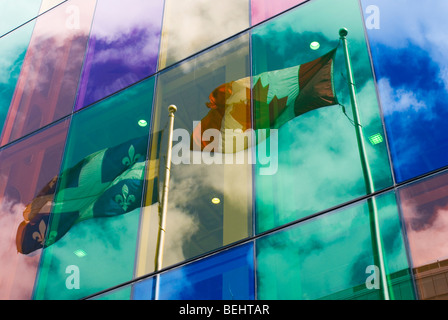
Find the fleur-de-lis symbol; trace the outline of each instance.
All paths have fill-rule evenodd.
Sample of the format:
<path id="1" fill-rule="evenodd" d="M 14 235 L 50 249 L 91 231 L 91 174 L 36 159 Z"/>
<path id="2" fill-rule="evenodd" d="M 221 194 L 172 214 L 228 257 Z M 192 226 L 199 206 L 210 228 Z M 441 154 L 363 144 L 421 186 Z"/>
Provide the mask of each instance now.
<path id="1" fill-rule="evenodd" d="M 35 232 L 32 234 L 32 238 L 35 240 L 36 240 L 42 245 L 44 244 L 45 240 L 46 225 L 44 221 L 42 219 L 39 225 L 39 232 Z"/>
<path id="2" fill-rule="evenodd" d="M 122 164 L 126 166 L 130 166 L 134 164 L 141 155 L 137 153 L 136 155 L 135 153 L 135 149 L 133 145 L 131 145 L 128 151 L 128 156 L 124 157 L 122 160 Z"/>
<path id="3" fill-rule="evenodd" d="M 125 212 L 133 202 L 135 202 L 135 196 L 131 194 L 129 194 L 129 189 L 127 185 L 125 183 L 122 188 L 122 194 L 117 194 L 115 197 L 115 201 L 122 207 Z"/>

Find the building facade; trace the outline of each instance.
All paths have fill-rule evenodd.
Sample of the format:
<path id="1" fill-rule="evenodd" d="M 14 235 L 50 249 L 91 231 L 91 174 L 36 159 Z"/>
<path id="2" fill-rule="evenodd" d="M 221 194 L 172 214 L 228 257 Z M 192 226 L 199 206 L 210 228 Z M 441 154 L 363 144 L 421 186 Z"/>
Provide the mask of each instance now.
<path id="1" fill-rule="evenodd" d="M 446 0 L 433 0 L 430 5 L 416 0 L 230 0 L 222 2 L 201 0 L 13 0 L 0 3 L 0 227 L 0 299 L 241 300 L 316 300 L 320 299 L 401 300 L 444 299 L 448 293 L 447 265 L 448 207 L 448 130 L 446 124 L 448 85 Z M 170 131 L 168 106 L 175 105 L 174 130 Z M 167 197 L 166 224 L 161 224 L 163 198 Z M 173 147 L 167 147 L 171 131 Z"/>

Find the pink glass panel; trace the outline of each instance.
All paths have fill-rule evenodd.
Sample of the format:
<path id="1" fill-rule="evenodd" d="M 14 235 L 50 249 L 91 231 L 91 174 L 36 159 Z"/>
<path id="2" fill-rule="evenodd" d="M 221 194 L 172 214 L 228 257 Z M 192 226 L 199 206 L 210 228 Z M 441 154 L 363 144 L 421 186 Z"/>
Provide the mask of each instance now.
<path id="1" fill-rule="evenodd" d="M 40 16 L 37 20 L 20 75 L 4 126 L 0 141 L 0 145 L 4 145 L 43 127 L 71 113 L 73 109 L 74 101 L 86 47 L 96 0 L 72 0 L 64 3 Z"/>
<path id="2" fill-rule="evenodd" d="M 301 3 L 305 2 L 307 0 L 274 0 L 276 1 L 270 0 L 251 0 L 251 24 L 255 25 L 267 19 L 288 9 L 292 7 Z"/>
<path id="3" fill-rule="evenodd" d="M 25 139 L 12 144 L 0 151 L 0 271 L 0 300 L 9 299 L 31 299 L 37 270 L 41 253 L 41 249 L 29 255 L 19 254 L 16 243 L 16 238 L 18 227 L 24 219 L 23 214 L 25 208 L 48 182 L 59 173 L 60 166 L 69 123 L 69 119 L 61 122 Z"/>

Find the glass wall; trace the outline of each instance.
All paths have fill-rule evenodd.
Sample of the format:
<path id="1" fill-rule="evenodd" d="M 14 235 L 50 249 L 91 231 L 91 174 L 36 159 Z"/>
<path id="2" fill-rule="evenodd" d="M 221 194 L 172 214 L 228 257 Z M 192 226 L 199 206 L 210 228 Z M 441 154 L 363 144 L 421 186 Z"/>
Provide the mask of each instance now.
<path id="1" fill-rule="evenodd" d="M 60 5 L 37 18 L 32 35 L 6 119 L 0 141 L 0 145 L 4 145 L 43 127 L 71 113 L 73 106 L 87 42 L 96 0 L 73 0 Z"/>
<path id="2" fill-rule="evenodd" d="M 432 1 L 430 7 L 418 1 L 410 5 L 408 1 L 376 1 L 362 0 L 366 18 L 366 24 L 383 112 L 388 135 L 394 169 L 397 181 L 401 182 L 444 167 L 448 164 L 447 141 L 448 130 L 444 120 L 447 116 L 445 102 L 448 95 L 447 86 L 447 36 L 445 32 L 448 24 L 445 14 L 448 9 L 448 2 L 441 0 Z"/>
<path id="3" fill-rule="evenodd" d="M 236 34 L 249 27 L 249 0 L 229 0 L 224 2 L 216 1 L 193 0 L 189 1 L 177 0 L 165 0 L 165 5 L 159 63 L 159 70 L 164 68 L 202 50 Z"/>
<path id="4" fill-rule="evenodd" d="M 414 299 L 414 290 L 394 193 L 389 193 L 315 218 L 300 224 L 261 238 L 256 241 L 257 259 L 257 285 L 258 299 L 281 300 L 313 300 L 317 299 L 330 300 L 344 300 L 348 299 L 375 300 L 384 298 L 384 283 L 387 283 L 387 290 L 391 299 Z M 375 235 L 377 231 L 373 217 L 374 213 L 378 215 L 380 240 Z M 370 202 L 375 202 L 377 210 L 371 210 Z M 380 253 L 383 257 L 384 270 L 381 266 Z M 386 276 L 385 282 L 382 282 L 381 276 Z"/>
<path id="5" fill-rule="evenodd" d="M 348 29 L 347 41 L 349 46 L 356 89 L 359 116 L 364 136 L 365 152 L 371 172 L 371 178 L 375 191 L 391 186 L 393 182 L 386 145 L 383 140 L 384 134 L 366 42 L 361 14 L 356 0 L 332 1 L 321 0 L 308 2 L 274 19 L 254 28 L 252 32 L 252 68 L 254 76 L 274 71 L 285 72 L 292 69 L 298 76 L 296 83 L 307 75 L 298 71 L 300 65 L 311 62 L 336 49 L 329 74 L 332 82 L 334 99 L 322 105 L 319 101 L 298 101 L 298 93 L 283 92 L 267 80 L 261 82 L 264 90 L 271 85 L 271 104 L 275 102 L 272 95 L 277 94 L 278 106 L 256 104 L 254 119 L 256 125 L 278 129 L 278 138 L 273 140 L 266 148 L 262 145 L 257 149 L 257 160 L 261 159 L 265 148 L 278 153 L 270 156 L 278 163 L 269 175 L 260 171 L 268 167 L 258 160 L 255 172 L 256 224 L 257 232 L 262 232 L 351 200 L 366 194 L 366 179 L 362 171 L 359 148 L 360 142 L 357 138 L 348 88 L 343 48 L 339 39 L 339 30 L 343 27 Z M 270 114 L 282 112 L 274 122 L 271 115 L 269 124 L 265 125 L 264 114 Z M 287 117 L 288 122 L 281 119 L 290 112 L 289 108 L 295 108 L 295 117 Z M 378 143 L 370 138 L 379 137 Z"/>
<path id="6" fill-rule="evenodd" d="M 419 295 L 421 299 L 430 300 L 435 300 L 446 299 L 448 296 L 447 267 L 448 246 L 445 241 L 446 237 L 447 227 L 446 220 L 448 204 L 448 197 L 446 190 L 448 183 L 447 171 L 444 171 L 438 174 L 401 188 L 399 193 L 400 197 L 402 210 L 412 259 L 412 265 L 414 272 Z"/>
<path id="7" fill-rule="evenodd" d="M 134 86 L 75 114 L 72 119 L 48 231 L 39 270 L 39 275 L 34 294 L 34 299 L 78 299 L 129 280 L 133 278 L 135 256 L 139 224 L 139 216 L 142 196 L 149 135 L 149 128 L 141 125 L 142 121 L 150 122 L 154 85 L 154 78 L 150 78 Z M 71 273 L 79 275 L 80 282 L 78 290 L 73 290 L 66 275 Z"/>
<path id="8" fill-rule="evenodd" d="M 5 0 L 0 2 L 0 227 L 0 299 L 199 300 L 381 300 L 448 299 L 448 265 L 444 216 L 448 201 L 445 111 L 444 104 L 448 87 L 444 13 L 448 11 L 444 0 L 433 0 L 429 6 L 420 2 L 372 0 L 231 0 L 227 1 L 183 0 Z M 167 167 L 170 107 L 175 106 L 170 168 Z"/>
<path id="9" fill-rule="evenodd" d="M 54 196 L 54 179 L 58 174 L 61 163 L 68 127 L 70 120 L 64 120 L 0 150 L 0 223 L 1 227 L 0 238 L 1 242 L 0 251 L 0 299 L 31 299 L 45 236 L 52 200 Z"/>
<path id="10" fill-rule="evenodd" d="M 221 148 L 204 153 L 200 145 L 193 147 L 195 137 L 201 140 L 206 129 L 220 130 L 226 121 L 218 109 L 211 107 L 210 96 L 214 102 L 212 92 L 223 84 L 249 76 L 249 34 L 243 34 L 224 43 L 196 57 L 163 72 L 158 75 L 153 123 L 152 156 L 148 175 L 157 170 L 159 178 L 154 184 L 149 184 L 146 195 L 146 205 L 143 212 L 140 240 L 138 275 L 153 272 L 159 223 L 157 201 L 161 195 L 155 190 L 162 190 L 162 186 L 157 181 L 163 182 L 165 171 L 158 168 L 156 160 L 159 155 L 166 155 L 167 137 L 168 105 L 176 105 L 172 167 L 170 173 L 169 205 L 167 211 L 166 242 L 163 254 L 163 267 L 189 259 L 245 238 L 252 234 L 252 167 L 246 162 L 237 163 L 234 154 L 230 153 L 231 162 L 226 160 Z M 250 123 L 250 114 L 243 113 L 243 120 Z M 163 131 L 160 142 L 157 133 Z M 223 97 L 224 104 L 230 100 Z"/>
<path id="11" fill-rule="evenodd" d="M 117 0 L 113 1 L 107 0 L 98 0 L 92 25 L 82 75 L 80 82 L 75 110 L 78 110 L 122 89 L 156 72 L 163 5 L 163 0 L 154 1 L 134 0 L 125 2 Z"/>

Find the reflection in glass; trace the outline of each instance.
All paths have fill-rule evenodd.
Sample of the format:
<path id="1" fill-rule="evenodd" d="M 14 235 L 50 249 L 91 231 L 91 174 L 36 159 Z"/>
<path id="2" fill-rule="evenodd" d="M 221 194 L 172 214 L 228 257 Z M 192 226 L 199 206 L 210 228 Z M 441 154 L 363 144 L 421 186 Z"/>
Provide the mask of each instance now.
<path id="1" fill-rule="evenodd" d="M 171 167 L 165 249 L 163 255 L 163 267 L 183 261 L 245 238 L 251 234 L 252 226 L 252 166 L 245 162 L 237 163 L 234 155 L 230 154 L 232 161 L 223 161 L 224 156 L 221 150 L 217 149 L 210 153 L 202 152 L 200 148 L 190 149 L 192 132 L 207 115 L 219 113 L 221 109 L 211 107 L 210 97 L 215 89 L 225 83 L 247 77 L 249 73 L 249 36 L 245 34 L 164 72 L 158 77 L 156 106 L 153 122 L 153 133 L 166 127 L 168 116 L 168 106 L 172 104 L 177 106 L 174 124 L 173 160 Z M 155 249 L 159 224 L 157 204 L 150 206 L 158 196 L 152 192 L 156 186 L 149 184 L 146 195 L 146 205 L 143 211 L 140 236 L 137 275 L 143 275 L 154 271 Z M 163 135 L 163 139 L 159 142 L 153 139 L 151 148 L 151 157 L 157 157 L 158 153 L 163 162 L 166 154 L 167 135 Z M 240 114 L 241 121 L 250 124 L 250 111 Z M 231 122 L 230 117 L 221 117 L 219 121 L 225 126 L 226 122 Z M 160 182 L 164 181 L 164 170 L 160 170 Z M 150 165 L 148 174 L 158 169 Z M 225 97 L 221 97 L 221 103 L 227 101 Z M 247 100 L 250 96 L 243 96 L 242 100 Z M 247 152 L 241 154 L 247 158 Z"/>
<path id="2" fill-rule="evenodd" d="M 381 0 L 382 1 L 362 0 L 363 8 L 366 24 L 384 117 L 396 180 L 401 182 L 448 165 L 448 127 L 445 122 L 448 115 L 446 104 L 448 97 L 448 80 L 447 76 L 448 64 L 448 37 L 445 31 L 448 27 L 446 16 L 448 9 L 448 3 L 443 0 L 432 1 L 430 6 L 418 2 L 410 6 L 406 0 L 393 1 Z"/>
<path id="3" fill-rule="evenodd" d="M 446 236 L 448 232 L 448 226 L 447 222 L 448 212 L 448 195 L 447 191 L 448 180 L 448 176 L 446 172 L 441 173 L 404 187 L 400 189 L 401 206 L 405 222 L 406 228 L 415 276 L 420 298 L 424 300 L 435 300 L 446 299 L 448 295 L 448 287 L 446 281 L 447 268 L 448 264 L 448 245 L 446 241 Z"/>
<path id="4" fill-rule="evenodd" d="M 1 133 L 11 103 L 22 66 L 34 26 L 34 21 L 25 25 L 11 33 L 0 38 L 0 131 Z"/>
<path id="5" fill-rule="evenodd" d="M 279 1 L 263 0 L 251 0 L 251 25 L 255 25 L 288 9 L 307 0 L 283 0 Z"/>
<path id="6" fill-rule="evenodd" d="M 159 280 L 159 294 L 158 299 L 163 300 L 254 300 L 254 262 L 253 243 L 244 245 L 221 252 L 217 254 L 161 274 Z M 155 297 L 155 290 L 157 278 L 154 277 L 147 280 L 141 281 L 137 283 L 133 286 L 133 300 L 153 300 Z"/>
<path id="7" fill-rule="evenodd" d="M 33 33 L 25 58 L 6 120 L 1 137 L 0 145 L 4 145 L 67 115 L 72 111 L 79 77 L 82 65 L 95 4 L 96 0 L 74 0 L 63 4 L 41 15 L 36 21 Z"/>
<path id="8" fill-rule="evenodd" d="M 41 0 L 5 0 L 1 2 L 0 23 L 0 37 L 37 16 L 39 12 L 39 8 L 41 5 Z"/>
<path id="9" fill-rule="evenodd" d="M 32 292 L 42 250 L 37 250 L 33 252 L 24 252 L 23 248 L 41 244 L 44 237 L 38 224 L 29 218 L 29 209 L 33 200 L 52 178 L 58 174 L 62 158 L 69 120 L 65 120 L 0 150 L 0 225 L 1 229 L 0 236 L 0 299 L 28 299 L 32 298 Z M 47 192 L 47 199 L 41 198 L 42 202 L 39 210 L 33 209 L 35 215 L 48 213 L 55 190 Z M 24 228 L 34 229 L 27 240 L 22 239 L 20 230 Z"/>
<path id="10" fill-rule="evenodd" d="M 150 120 L 154 86 L 154 79 L 150 78 L 74 115 L 67 141 L 66 149 L 44 247 L 40 270 L 34 299 L 78 299 L 130 280 L 133 276 L 136 244 L 147 151 L 149 129 L 137 125 L 140 119 Z M 67 272 L 72 276 L 68 285 L 59 279 L 68 279 L 66 267 L 75 266 Z M 82 282 L 78 290 L 72 290 L 80 273 Z"/>
<path id="11" fill-rule="evenodd" d="M 375 191 L 393 185 L 385 142 L 373 144 L 368 138 L 375 135 L 384 136 L 371 67 L 358 2 L 354 0 L 332 1 L 320 0 L 306 3 L 253 29 L 252 36 L 252 56 L 254 77 L 269 72 L 291 68 L 303 68 L 304 64 L 314 61 L 336 48 L 332 73 L 334 92 L 338 102 L 330 106 L 311 110 L 292 119 L 279 128 L 271 123 L 271 128 L 278 128 L 278 142 L 267 138 L 266 143 L 271 145 L 271 150 L 277 150 L 278 169 L 271 175 L 261 174 L 266 165 L 257 162 L 255 170 L 256 210 L 256 229 L 259 233 L 365 195 L 366 191 L 353 121 L 350 98 L 346 78 L 346 70 L 343 49 L 339 44 L 339 29 L 344 26 L 349 30 L 348 39 L 355 82 L 359 113 Z M 271 107 L 267 104 L 254 112 L 254 123 L 264 123 L 266 116 L 281 107 L 281 101 L 285 99 L 285 93 L 277 97 L 277 109 Z M 317 41 L 321 46 L 316 50 L 310 49 L 310 44 Z M 257 147 L 257 157 L 264 152 L 262 144 Z M 298 74 L 300 83 L 300 69 Z"/>
<path id="12" fill-rule="evenodd" d="M 182 0 L 166 0 L 164 13 L 161 45 L 159 63 L 159 70 L 179 61 L 199 51 L 217 43 L 249 27 L 249 0 L 235 0 L 219 1 L 197 0 L 184 1 Z"/>
<path id="13" fill-rule="evenodd" d="M 97 4 L 81 79 L 75 109 L 77 110 L 120 90 L 152 74 L 156 71 L 161 29 L 161 23 L 163 7 L 163 1 L 132 0 L 124 2 L 120 0 L 99 0 Z"/>
<path id="14" fill-rule="evenodd" d="M 379 270 L 374 238 L 374 226 L 371 222 L 367 201 L 321 216 L 300 224 L 261 238 L 256 242 L 257 258 L 257 281 L 258 299 L 285 299 L 309 300 L 322 299 L 326 300 L 355 299 L 363 300 L 382 299 L 379 281 Z M 414 299 L 414 294 L 394 192 L 376 198 L 380 220 L 380 228 L 389 294 L 391 299 Z"/>

